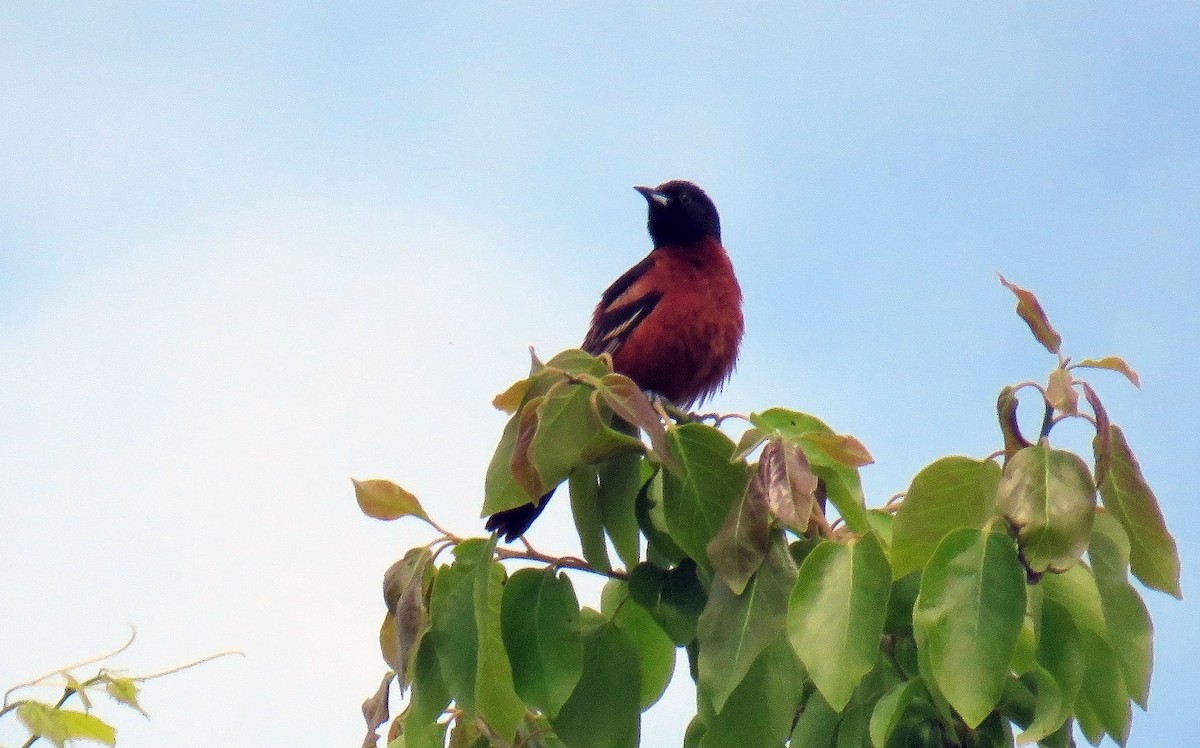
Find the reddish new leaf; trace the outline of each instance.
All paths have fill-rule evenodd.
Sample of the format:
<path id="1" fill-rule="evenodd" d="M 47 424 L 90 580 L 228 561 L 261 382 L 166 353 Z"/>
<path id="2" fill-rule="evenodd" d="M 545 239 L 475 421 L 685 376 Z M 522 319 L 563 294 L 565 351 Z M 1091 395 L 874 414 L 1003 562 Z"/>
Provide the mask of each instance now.
<path id="1" fill-rule="evenodd" d="M 1030 291 L 1011 283 L 1002 275 L 998 273 L 1001 283 L 1016 295 L 1018 301 L 1016 309 L 1017 313 L 1027 324 L 1037 340 L 1052 353 L 1059 354 L 1061 346 L 1061 336 L 1052 327 L 1047 316 L 1035 295 Z"/>
<path id="2" fill-rule="evenodd" d="M 1085 368 L 1104 369 L 1118 372 L 1122 374 L 1136 387 L 1140 388 L 1140 378 L 1136 371 L 1121 357 L 1109 356 L 1099 359 L 1086 359 L 1074 364 L 1072 368 Z"/>
<path id="3" fill-rule="evenodd" d="M 1111 436 L 1109 428 L 1110 422 L 1106 411 L 1098 396 L 1088 383 L 1081 381 L 1079 383 L 1094 415 L 1096 431 L 1094 472 L 1097 486 L 1101 485 L 1105 480 L 1111 459 Z"/>
<path id="4" fill-rule="evenodd" d="M 1059 368 L 1051 372 L 1046 392 L 1046 400 L 1061 413 L 1073 415 L 1078 414 L 1078 393 L 1074 390 L 1071 372 L 1065 369 Z"/>
<path id="5" fill-rule="evenodd" d="M 1017 417 L 1018 402 L 1015 387 L 1007 386 L 1000 391 L 997 402 L 997 412 L 1004 441 L 1006 458 L 1010 458 L 1014 454 L 1021 449 L 1030 446 L 1030 442 L 1024 438 L 1021 433 Z"/>
<path id="6" fill-rule="evenodd" d="M 616 415 L 644 431 L 650 439 L 654 454 L 660 462 L 670 470 L 678 473 L 681 468 L 666 440 L 666 433 L 661 416 L 647 397 L 630 378 L 620 374 L 610 373 L 600 378 L 596 390 Z"/>
<path id="7" fill-rule="evenodd" d="M 783 524 L 797 533 L 802 533 L 807 530 L 815 502 L 818 479 L 812 471 L 804 452 L 795 444 L 781 438 L 774 438 L 765 446 L 759 462 L 758 477 L 762 484 L 768 506 L 775 517 Z"/>

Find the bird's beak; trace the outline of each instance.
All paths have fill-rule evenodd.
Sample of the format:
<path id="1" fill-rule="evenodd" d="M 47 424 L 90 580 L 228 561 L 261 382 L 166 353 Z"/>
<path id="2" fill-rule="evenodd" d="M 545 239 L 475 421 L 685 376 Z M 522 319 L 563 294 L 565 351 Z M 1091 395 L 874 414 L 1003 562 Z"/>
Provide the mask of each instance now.
<path id="1" fill-rule="evenodd" d="M 634 189 L 643 195 L 648 202 L 653 202 L 665 207 L 670 202 L 670 198 L 651 187 L 641 186 L 635 186 Z"/>

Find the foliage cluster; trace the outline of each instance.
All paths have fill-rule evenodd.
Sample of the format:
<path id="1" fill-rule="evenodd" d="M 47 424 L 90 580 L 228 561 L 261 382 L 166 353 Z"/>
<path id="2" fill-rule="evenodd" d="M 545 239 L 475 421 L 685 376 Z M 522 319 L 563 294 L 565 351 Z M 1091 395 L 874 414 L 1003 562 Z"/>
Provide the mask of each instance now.
<path id="1" fill-rule="evenodd" d="M 636 746 L 642 713 L 660 697 L 673 673 L 677 649 L 685 649 L 697 690 L 696 712 L 687 728 L 685 746 L 951 746 L 1072 745 L 1073 724 L 1095 745 L 1107 734 L 1124 746 L 1135 703 L 1145 709 L 1152 671 L 1151 621 L 1130 573 L 1146 586 L 1180 597 L 1178 552 L 1130 447 L 1081 369 L 1115 369 L 1137 385 L 1137 373 L 1116 356 L 1072 363 L 1033 294 L 1001 279 L 1018 297 L 1018 312 L 1057 361 L 1045 385 L 1029 382 L 1002 389 L 996 406 L 1003 447 L 985 458 L 948 456 L 920 469 L 905 492 L 880 508 L 867 508 L 857 469 L 872 460 L 864 446 L 807 414 L 777 407 L 747 416 L 695 418 L 665 410 L 602 359 L 572 349 L 553 357 L 496 398 L 496 406 L 512 414 L 486 476 L 484 515 L 533 501 L 566 481 L 583 559 L 496 547 L 496 538 L 462 539 L 440 529 L 411 494 L 388 480 L 355 481 L 356 497 L 365 513 L 384 520 L 413 515 L 430 523 L 442 536 L 405 554 L 385 575 L 381 649 L 392 671 L 364 706 L 370 746 L 388 719 L 390 748 L 458 746 Z M 1064 419 L 1084 419 L 1096 429 L 1089 459 L 1050 444 L 1051 431 Z M 608 576 L 598 608 L 581 607 L 566 569 Z M 1045 414 L 1037 437 L 1026 439 L 1016 417 L 1021 392 L 1035 392 Z M 393 720 L 387 702 L 392 676 L 411 697 Z M 504 560 L 535 561 L 509 574 Z M 747 424 L 735 440 L 726 433 L 734 422 Z"/>

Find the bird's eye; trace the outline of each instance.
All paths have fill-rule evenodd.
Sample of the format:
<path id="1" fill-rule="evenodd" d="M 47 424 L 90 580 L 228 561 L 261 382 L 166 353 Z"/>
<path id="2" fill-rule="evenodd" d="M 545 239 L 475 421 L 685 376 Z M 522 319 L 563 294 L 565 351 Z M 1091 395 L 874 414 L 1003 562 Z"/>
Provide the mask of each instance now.
<path id="1" fill-rule="evenodd" d="M 684 192 L 679 194 L 678 198 L 680 202 L 686 204 L 691 202 L 691 197 L 689 193 Z"/>

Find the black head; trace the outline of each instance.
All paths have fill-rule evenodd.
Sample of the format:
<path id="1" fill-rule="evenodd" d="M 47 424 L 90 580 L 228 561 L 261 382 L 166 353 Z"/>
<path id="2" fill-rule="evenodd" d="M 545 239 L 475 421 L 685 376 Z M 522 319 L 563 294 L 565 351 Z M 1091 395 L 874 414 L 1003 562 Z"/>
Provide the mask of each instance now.
<path id="1" fill-rule="evenodd" d="M 720 241 L 720 225 L 718 212 L 713 202 L 703 190 L 691 182 L 680 180 L 672 180 L 653 188 L 640 186 L 634 188 L 646 198 L 649 207 L 647 225 L 654 247 L 694 242 L 707 237 Z"/>

